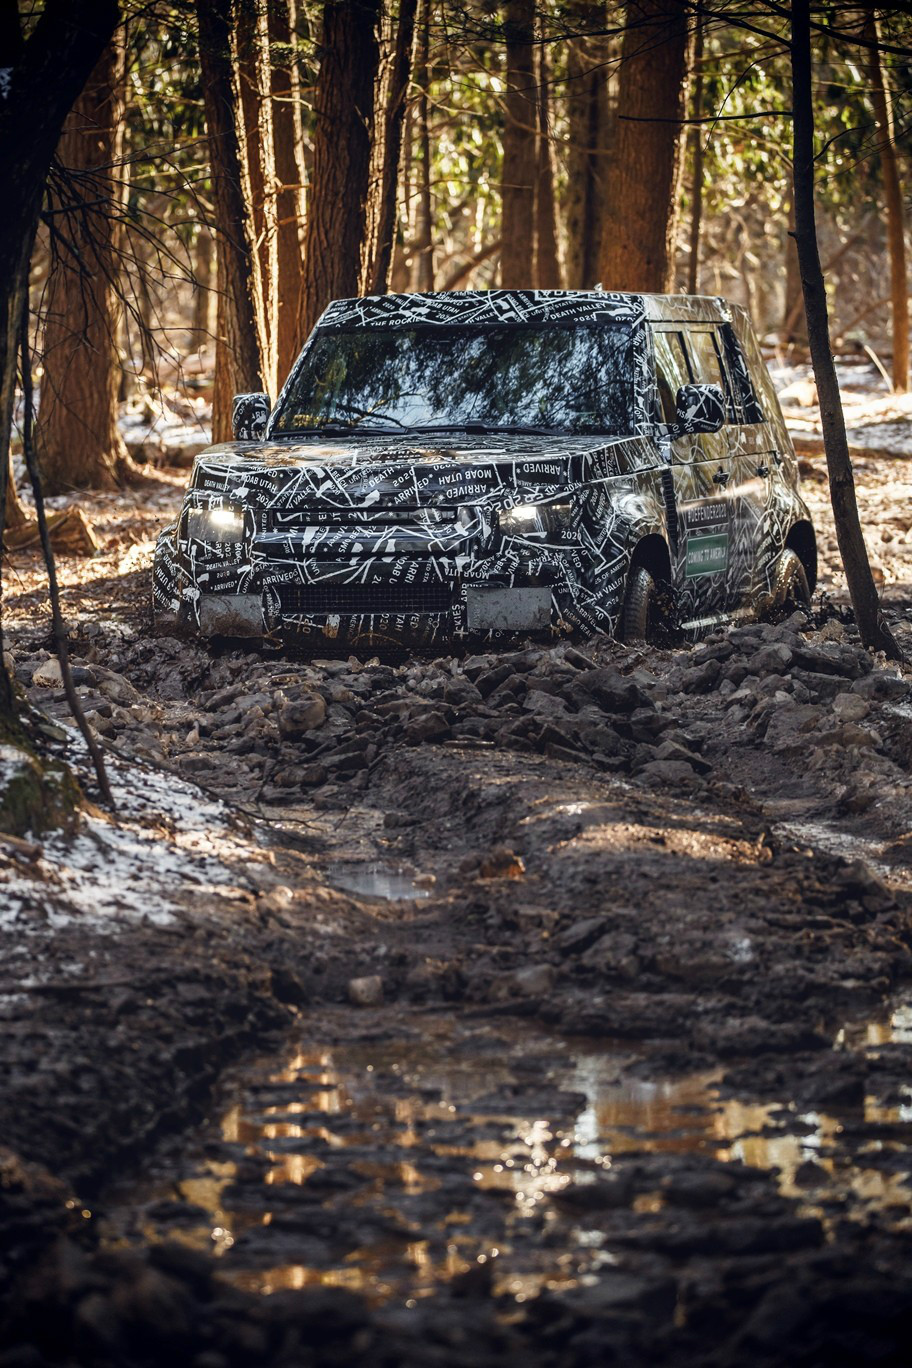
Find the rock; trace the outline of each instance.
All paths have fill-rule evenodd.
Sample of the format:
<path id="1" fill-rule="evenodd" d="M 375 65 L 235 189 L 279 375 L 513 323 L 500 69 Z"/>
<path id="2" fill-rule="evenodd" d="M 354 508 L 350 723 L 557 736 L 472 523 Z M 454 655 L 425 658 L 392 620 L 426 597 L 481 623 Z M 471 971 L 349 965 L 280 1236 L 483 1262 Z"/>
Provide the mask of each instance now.
<path id="1" fill-rule="evenodd" d="M 313 764 L 301 767 L 299 778 L 299 782 L 302 787 L 312 787 L 320 785 L 324 783 L 327 777 L 327 771 L 324 765 L 318 764 Z"/>
<path id="2" fill-rule="evenodd" d="M 499 846 L 494 848 L 481 858 L 478 868 L 479 876 L 484 879 L 521 879 L 525 873 L 524 859 L 507 846 Z"/>
<path id="3" fill-rule="evenodd" d="M 97 686 L 100 692 L 113 702 L 124 706 L 143 701 L 142 695 L 126 678 L 112 670 L 95 665 L 93 671 L 97 678 Z M 161 686 L 161 692 L 167 697 L 179 697 L 183 691 L 176 685 L 170 692 Z"/>
<path id="4" fill-rule="evenodd" d="M 366 1007 L 380 1005 L 384 999 L 384 988 L 382 979 L 379 974 L 349 979 L 347 986 L 347 994 L 350 1002 L 356 1005 Z"/>
<path id="5" fill-rule="evenodd" d="M 816 701 L 829 701 L 845 690 L 846 680 L 841 676 L 795 669 L 791 677 L 794 683 L 805 690 L 809 699 Z"/>
<path id="6" fill-rule="evenodd" d="M 864 650 L 847 645 L 833 642 L 827 644 L 825 649 L 805 643 L 796 646 L 793 652 L 794 666 L 816 673 L 839 675 L 844 678 L 856 679 L 871 672 L 872 666 L 870 658 Z"/>
<path id="7" fill-rule="evenodd" d="M 768 715 L 765 734 L 767 742 L 777 753 L 785 754 L 801 748 L 804 743 L 802 739 L 806 734 L 814 730 L 824 714 L 822 707 L 811 705 L 788 704 L 780 706 L 774 706 Z"/>
<path id="8" fill-rule="evenodd" d="M 710 660 L 726 661 L 734 654 L 735 648 L 731 641 L 724 638 L 715 642 L 710 641 L 694 652 L 692 658 L 694 665 L 701 665 Z"/>
<path id="9" fill-rule="evenodd" d="M 320 759 L 321 764 L 327 771 L 348 772 L 353 772 L 367 767 L 375 757 L 377 752 L 377 746 L 364 742 L 362 738 L 358 738 L 347 745 L 344 745 L 328 754 L 321 754 Z"/>
<path id="10" fill-rule="evenodd" d="M 436 709 L 431 708 L 408 720 L 403 733 L 405 741 L 409 744 L 416 745 L 428 740 L 439 739 L 449 736 L 451 728 L 449 723 L 443 713 Z"/>
<path id="11" fill-rule="evenodd" d="M 500 664 L 475 676 L 474 682 L 483 698 L 486 698 L 507 679 L 515 673 L 508 665 Z"/>
<path id="12" fill-rule="evenodd" d="M 854 693 L 841 692 L 836 695 L 833 701 L 833 711 L 843 722 L 856 723 L 862 721 L 868 714 L 870 710 L 868 702 L 858 694 Z"/>
<path id="13" fill-rule="evenodd" d="M 815 739 L 818 747 L 858 747 L 864 749 L 879 749 L 882 744 L 882 739 L 876 731 L 864 728 L 852 722 L 845 722 L 839 726 L 827 731 Z"/>
<path id="14" fill-rule="evenodd" d="M 309 694 L 298 700 L 284 704 L 280 709 L 278 715 L 278 725 L 280 733 L 285 739 L 294 739 L 321 727 L 326 719 L 327 709 L 325 699 L 320 694 Z"/>
<path id="15" fill-rule="evenodd" d="M 564 660 L 576 670 L 585 671 L 590 671 L 596 668 L 593 660 L 575 647 L 569 646 L 564 653 Z"/>
<path id="16" fill-rule="evenodd" d="M 637 684 L 610 667 L 604 667 L 582 673 L 574 679 L 572 685 L 574 692 L 582 692 L 591 696 L 605 712 L 628 714 L 639 708 L 655 709 L 655 704 L 648 694 Z"/>
<path id="17" fill-rule="evenodd" d="M 62 676 L 59 662 L 56 657 L 50 657 L 36 668 L 32 675 L 32 684 L 42 688 L 62 688 Z"/>
<path id="18" fill-rule="evenodd" d="M 602 937 L 606 929 L 605 919 L 601 915 L 582 919 L 565 928 L 554 937 L 554 945 L 564 955 L 579 954 L 586 950 Z"/>
<path id="19" fill-rule="evenodd" d="M 695 771 L 691 765 L 680 760 L 657 760 L 647 764 L 639 771 L 638 778 L 651 786 L 669 785 L 673 786 L 695 779 Z"/>
<path id="20" fill-rule="evenodd" d="M 895 701 L 907 697 L 912 687 L 909 682 L 897 675 L 883 671 L 876 671 L 854 681 L 850 688 L 852 693 L 871 701 Z"/>
<path id="21" fill-rule="evenodd" d="M 792 662 L 793 654 L 789 647 L 783 643 L 771 642 L 763 646 L 747 660 L 747 666 L 749 671 L 762 677 L 771 674 L 782 674 Z"/>
<path id="22" fill-rule="evenodd" d="M 708 693 L 716 686 L 722 672 L 722 668 L 718 660 L 712 659 L 702 665 L 683 671 L 680 678 L 680 687 L 683 692 L 691 694 Z"/>
<path id="23" fill-rule="evenodd" d="M 542 718 L 562 718 L 568 715 L 568 704 L 559 696 L 536 690 L 528 692 L 523 702 L 524 709 Z"/>
<path id="24" fill-rule="evenodd" d="M 291 889 L 284 885 L 279 885 L 258 896 L 256 902 L 257 911 L 267 916 L 278 915 L 288 911 L 293 903 L 294 895 Z"/>
<path id="25" fill-rule="evenodd" d="M 552 966 L 543 963 L 526 966 L 514 972 L 509 981 L 511 989 L 518 995 L 526 997 L 544 997 L 553 987 L 555 974 Z"/>
<path id="26" fill-rule="evenodd" d="M 689 766 L 701 774 L 707 774 L 712 768 L 707 761 L 688 748 L 670 739 L 666 739 L 654 750 L 654 762 L 679 761 Z"/>

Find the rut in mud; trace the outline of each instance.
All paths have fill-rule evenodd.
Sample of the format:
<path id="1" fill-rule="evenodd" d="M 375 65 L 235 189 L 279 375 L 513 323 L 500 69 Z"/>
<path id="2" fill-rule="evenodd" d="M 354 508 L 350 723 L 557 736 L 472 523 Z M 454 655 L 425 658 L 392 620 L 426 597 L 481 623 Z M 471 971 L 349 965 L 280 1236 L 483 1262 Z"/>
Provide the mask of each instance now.
<path id="1" fill-rule="evenodd" d="M 9 1364 L 150 1364 L 177 1355 L 200 1368 L 269 1363 L 827 1363 L 902 1360 L 909 1333 L 910 1027 L 902 985 L 909 975 L 910 685 L 904 672 L 868 658 L 833 605 L 819 604 L 814 619 L 725 629 L 694 648 L 639 651 L 607 642 L 400 662 L 284 659 L 152 638 L 129 594 L 114 629 L 96 616 L 106 589 L 102 578 L 82 597 L 73 656 L 84 704 L 111 749 L 119 817 L 90 812 L 74 837 L 4 844 L 3 1139 L 2 1231 L 0 1281 Z M 17 676 L 35 703 L 65 725 L 66 711 L 24 583 L 13 653 Z M 42 721 L 44 739 L 86 772 L 73 736 Z"/>

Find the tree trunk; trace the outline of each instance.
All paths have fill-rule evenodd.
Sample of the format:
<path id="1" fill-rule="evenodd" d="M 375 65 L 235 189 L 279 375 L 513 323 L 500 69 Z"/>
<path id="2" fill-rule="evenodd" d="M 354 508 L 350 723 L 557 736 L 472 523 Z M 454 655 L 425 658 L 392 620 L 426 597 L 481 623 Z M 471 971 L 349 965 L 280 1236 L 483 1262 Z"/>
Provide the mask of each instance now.
<path id="1" fill-rule="evenodd" d="M 787 345 L 807 346 L 808 341 L 801 278 L 795 234 L 795 218 L 794 195 L 792 195 L 789 206 L 788 219 L 788 230 L 786 238 L 786 267 L 782 335 L 783 342 Z"/>
<path id="2" fill-rule="evenodd" d="M 269 39 L 265 0 L 234 0 L 237 79 L 240 97 L 239 107 L 242 184 L 249 215 L 252 219 L 254 276 L 253 285 L 264 386 L 275 397 L 277 371 L 275 328 L 277 309 L 277 220 L 275 155 L 272 104 L 270 96 Z"/>
<path id="3" fill-rule="evenodd" d="M 564 217 L 566 244 L 565 273 L 567 286 L 574 289 L 589 288 L 598 282 L 598 256 L 607 145 L 608 111 L 607 83 L 602 62 L 604 40 L 592 35 L 606 24 L 605 4 L 578 0 L 570 13 L 577 35 L 569 41 L 567 55 L 568 174 L 564 200 Z"/>
<path id="4" fill-rule="evenodd" d="M 419 28 L 416 76 L 418 91 L 417 109 L 418 149 L 418 198 L 416 216 L 414 273 L 415 289 L 419 291 L 434 291 L 433 212 L 431 185 L 431 159 L 429 125 L 429 38 L 430 0 L 424 0 Z"/>
<path id="5" fill-rule="evenodd" d="M 601 283 L 606 289 L 657 292 L 675 289 L 675 249 L 683 122 L 686 115 L 688 44 L 687 8 L 683 0 L 632 0 L 628 6 L 619 89 L 619 111 L 607 182 L 601 244 Z"/>
<path id="6" fill-rule="evenodd" d="M 417 0 L 400 0 L 393 52 L 387 66 L 377 112 L 382 122 L 382 135 L 377 139 L 376 178 L 370 198 L 365 256 L 365 293 L 384 294 L 388 289 L 397 221 L 397 193 L 407 92 L 412 70 Z"/>
<path id="7" fill-rule="evenodd" d="M 704 154 L 704 128 L 700 122 L 703 112 L 703 83 L 704 23 L 702 8 L 698 3 L 694 56 L 694 85 L 692 105 L 694 124 L 691 136 L 692 155 L 691 159 L 692 171 L 691 204 L 687 291 L 691 294 L 698 294 L 700 248 L 703 200 Z"/>
<path id="8" fill-rule="evenodd" d="M 535 201 L 535 282 L 537 287 L 543 289 L 561 288 L 561 278 L 555 192 L 555 171 L 550 114 L 550 67 L 545 43 L 541 42 L 538 47 L 537 61 L 538 91 L 538 125 L 537 170 Z"/>
<path id="9" fill-rule="evenodd" d="M 116 0 L 49 0 L 23 43 L 14 24 L 5 25 L 4 51 L 0 51 L 0 65 L 7 73 L 4 95 L 0 95 L 0 200 L 6 208 L 0 224 L 0 464 L 0 528 L 4 523 L 9 474 L 9 448 L 17 366 L 17 346 L 28 282 L 28 268 L 47 171 L 67 115 L 113 33 L 120 14 Z M 13 688 L 0 651 L 0 724 L 7 730 L 15 710 Z"/>
<path id="10" fill-rule="evenodd" d="M 308 335 L 330 300 L 357 294 L 369 179 L 375 79 L 379 60 L 378 36 L 379 0 L 330 0 L 324 5 L 321 59 L 314 104 L 315 122 L 313 168 L 305 238 L 303 306 L 303 336 Z"/>
<path id="11" fill-rule="evenodd" d="M 56 154 L 64 172 L 64 189 L 52 195 L 52 261 L 46 294 L 44 342 L 44 372 L 35 446 L 45 490 L 50 494 L 78 488 L 116 488 L 131 464 L 118 424 L 119 370 L 116 343 L 118 310 L 116 245 L 121 199 L 125 82 L 125 49 L 120 42 L 108 44 L 66 121 Z"/>
<path id="12" fill-rule="evenodd" d="M 537 107 L 533 66 L 533 50 L 535 7 L 534 0 L 507 0 L 504 28 L 506 45 L 506 76 L 505 121 L 503 137 L 501 282 L 502 288 L 522 288 L 531 286 L 534 253 Z"/>
<path id="13" fill-rule="evenodd" d="M 198 349 L 205 345 L 211 335 L 211 305 L 212 293 L 211 284 L 214 247 L 212 234 L 206 226 L 201 226 L 197 234 L 194 270 L 193 329 L 194 343 Z"/>
<path id="14" fill-rule="evenodd" d="M 856 620 L 863 644 L 870 649 L 882 650 L 893 659 L 901 658 L 896 642 L 883 620 L 858 514 L 854 481 L 836 372 L 831 349 L 826 295 L 817 239 L 814 191 L 814 131 L 809 0 L 792 0 L 791 60 L 793 89 L 794 182 L 795 236 L 802 280 L 809 341 L 820 406 L 822 429 L 837 538 Z"/>
<path id="15" fill-rule="evenodd" d="M 298 154 L 301 137 L 299 110 L 300 93 L 295 62 L 294 32 L 295 0 L 268 0 L 271 59 L 271 86 L 277 192 L 277 278 L 275 331 L 279 385 L 283 384 L 303 342 L 298 333 L 303 272 L 301 229 L 303 221 L 303 173 Z"/>
<path id="16" fill-rule="evenodd" d="M 910 345 L 904 207 L 897 162 L 893 113 L 887 77 L 878 47 L 879 35 L 876 15 L 872 9 L 866 20 L 864 34 L 872 43 L 868 56 L 868 73 L 871 97 L 878 128 L 880 157 L 884 186 L 891 289 L 892 339 L 892 377 L 895 391 L 906 391 L 909 387 Z"/>
<path id="17" fill-rule="evenodd" d="M 201 62 L 217 235 L 217 275 L 218 305 L 212 427 L 214 442 L 225 441 L 232 437 L 232 403 L 235 393 L 264 390 L 264 378 L 255 305 L 252 235 L 244 201 L 241 156 L 236 117 L 231 50 L 231 0 L 197 0 Z"/>

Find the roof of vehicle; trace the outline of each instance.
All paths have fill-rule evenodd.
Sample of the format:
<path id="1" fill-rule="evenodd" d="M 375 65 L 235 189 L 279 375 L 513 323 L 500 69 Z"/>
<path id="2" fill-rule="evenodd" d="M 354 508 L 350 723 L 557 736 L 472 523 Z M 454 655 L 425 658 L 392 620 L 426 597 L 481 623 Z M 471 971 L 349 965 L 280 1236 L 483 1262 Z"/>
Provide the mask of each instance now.
<path id="1" fill-rule="evenodd" d="M 719 322 L 730 321 L 733 309 L 722 297 L 566 290 L 495 290 L 487 291 L 390 294 L 332 301 L 319 320 L 317 327 L 384 326 L 399 324 L 434 326 L 477 324 L 532 324 L 548 322 L 633 322 L 640 321 Z"/>

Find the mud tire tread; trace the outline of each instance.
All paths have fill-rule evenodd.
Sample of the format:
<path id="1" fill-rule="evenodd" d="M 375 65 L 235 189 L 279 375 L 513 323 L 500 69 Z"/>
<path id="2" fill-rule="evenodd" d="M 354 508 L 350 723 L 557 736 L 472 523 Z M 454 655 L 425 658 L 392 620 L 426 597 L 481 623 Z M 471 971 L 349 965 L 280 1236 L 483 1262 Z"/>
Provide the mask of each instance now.
<path id="1" fill-rule="evenodd" d="M 621 636 L 625 642 L 654 640 L 654 629 L 651 620 L 654 616 L 659 597 L 658 587 L 654 578 L 648 569 L 641 565 L 634 565 L 629 572 L 622 611 Z"/>

